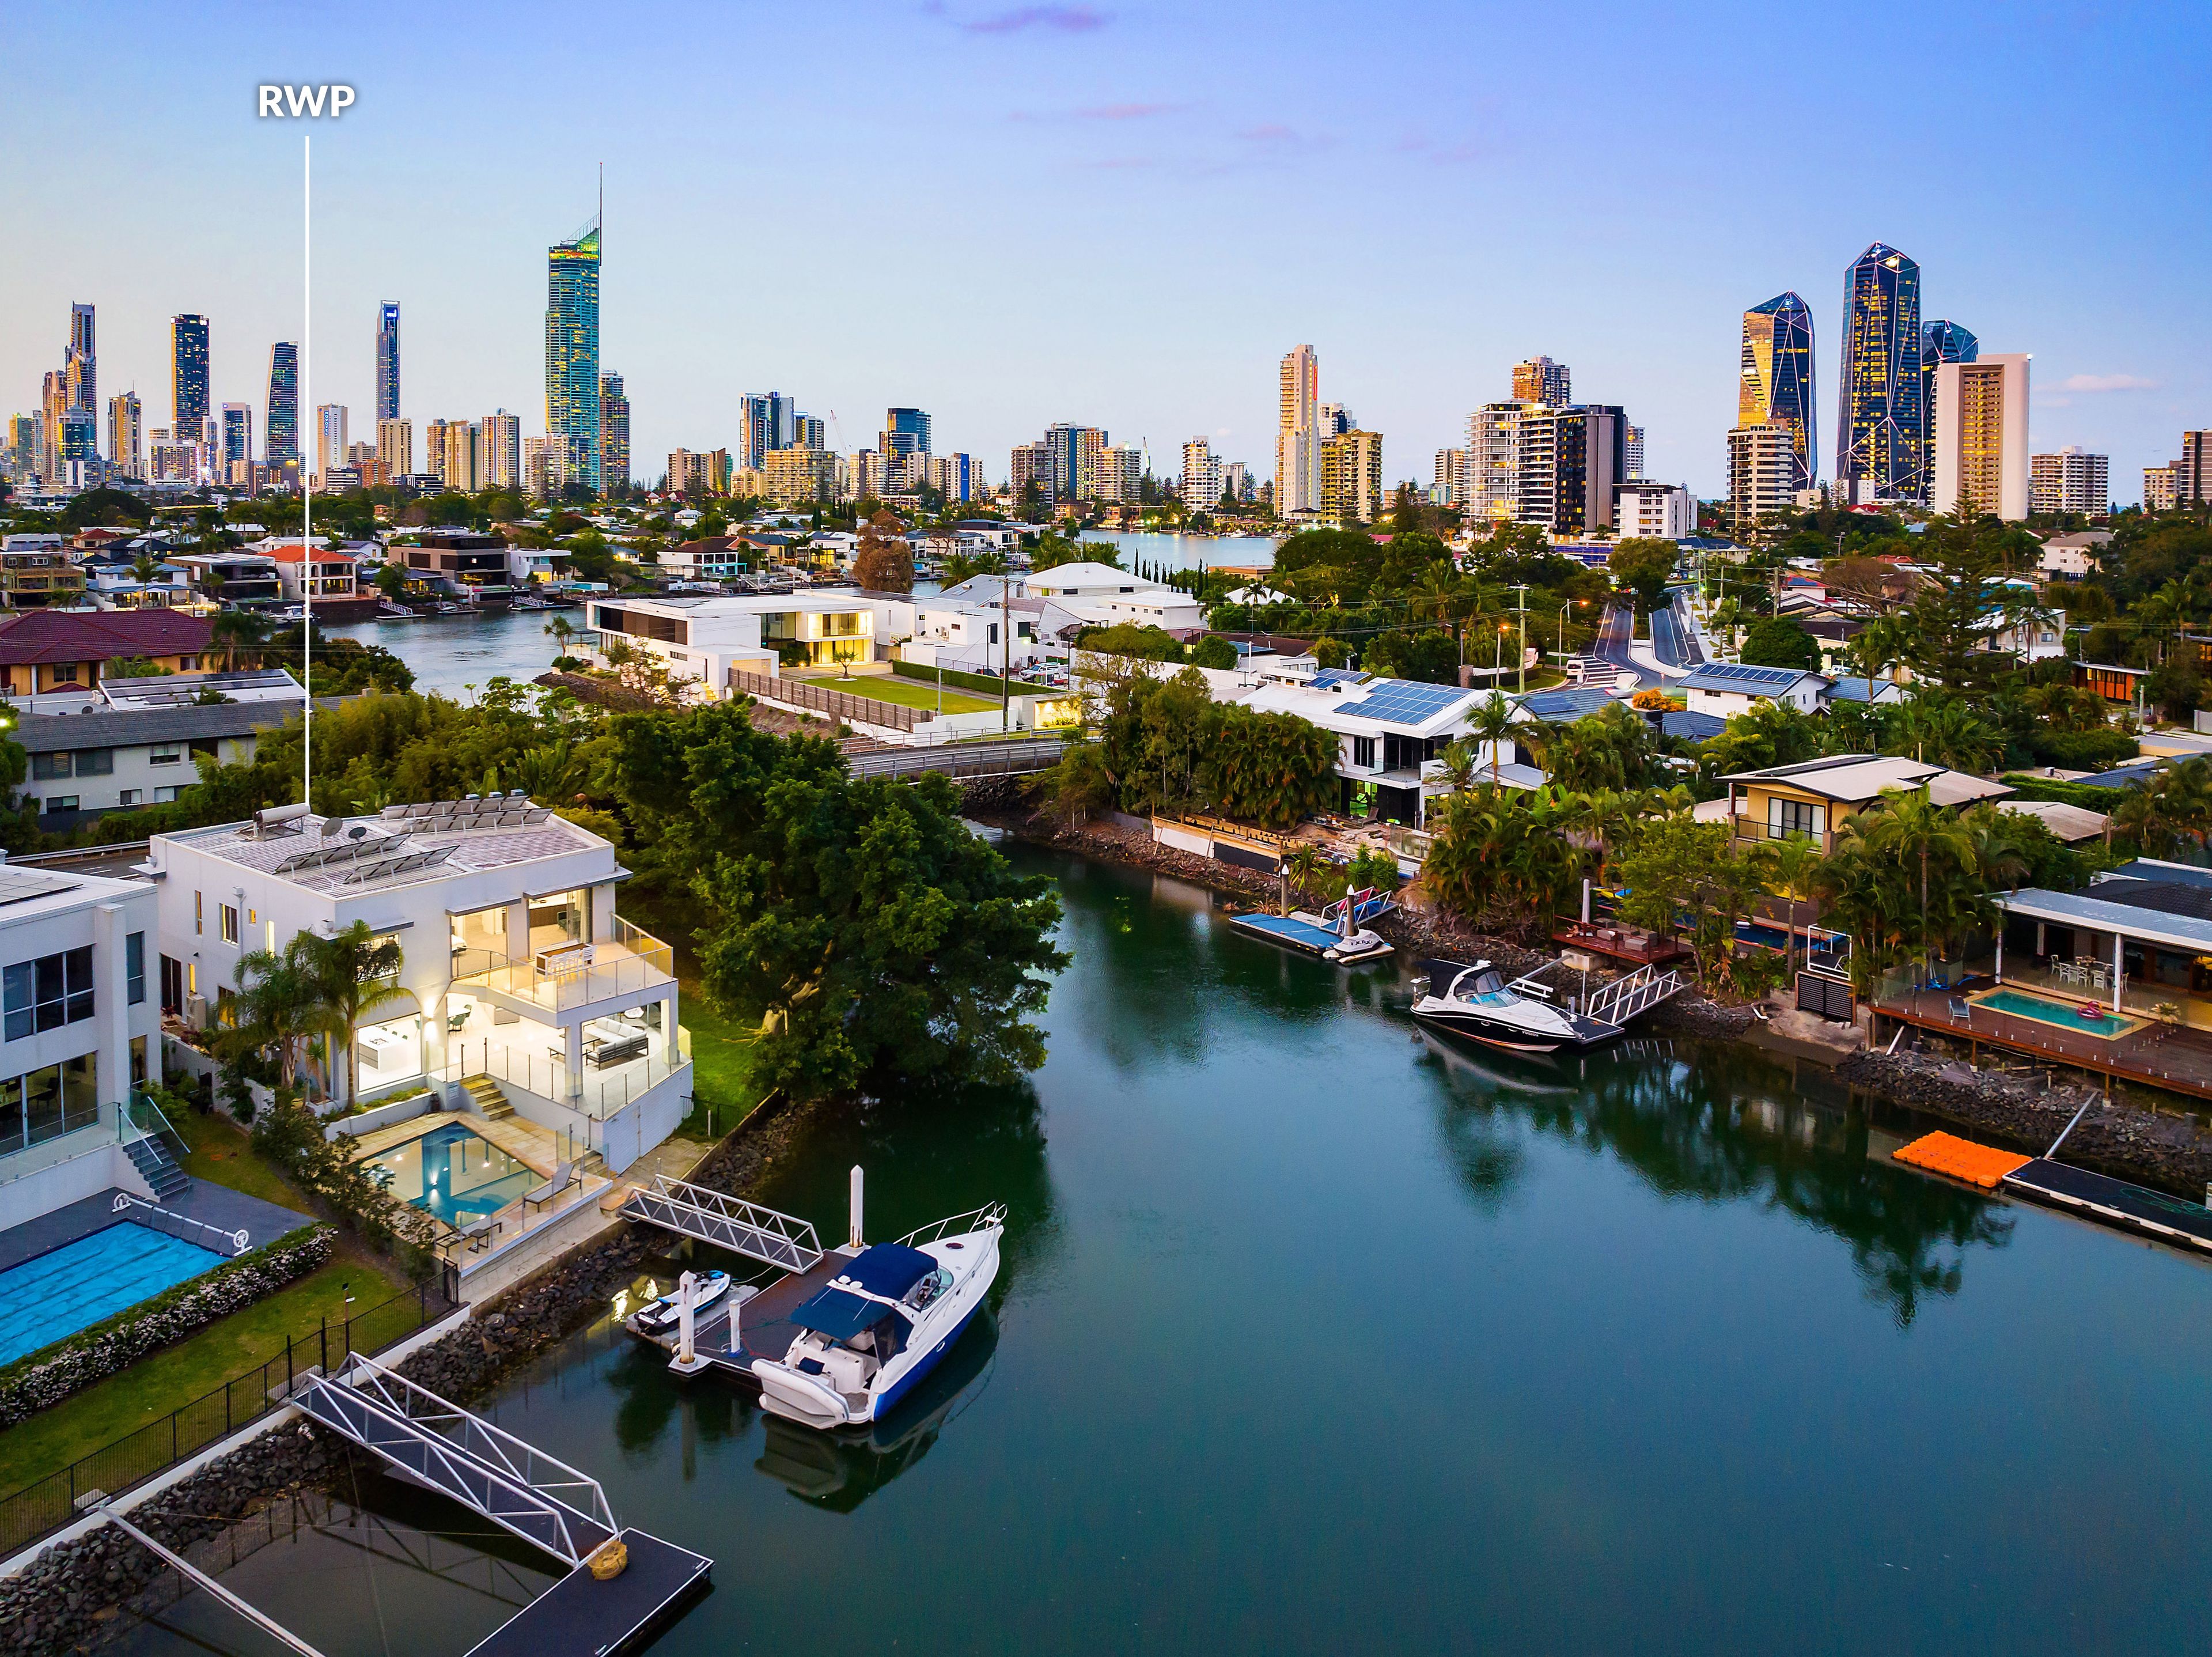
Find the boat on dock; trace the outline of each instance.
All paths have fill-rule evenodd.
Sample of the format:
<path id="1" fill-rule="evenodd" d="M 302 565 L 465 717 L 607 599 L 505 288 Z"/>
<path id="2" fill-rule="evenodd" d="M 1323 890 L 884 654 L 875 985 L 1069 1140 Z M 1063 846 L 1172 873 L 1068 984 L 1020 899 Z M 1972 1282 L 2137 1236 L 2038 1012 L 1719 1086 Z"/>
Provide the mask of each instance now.
<path id="1" fill-rule="evenodd" d="M 1680 972 L 1650 964 L 1588 995 L 1561 1002 L 1559 992 L 1531 974 L 1509 983 L 1491 962 L 1462 963 L 1434 959 L 1424 963 L 1430 990 L 1411 1009 L 1417 1020 L 1499 1049 L 1528 1053 L 1550 1053 L 1564 1048 L 1587 1049 L 1619 1039 L 1634 1018 L 1680 991 L 1686 986 Z"/>
<path id="2" fill-rule="evenodd" d="M 862 1174 L 853 1171 L 848 1242 L 825 1252 L 810 1223 L 721 1193 L 665 1179 L 632 1192 L 621 1215 L 757 1261 L 781 1274 L 763 1283 L 728 1286 L 709 1303 L 704 1275 L 642 1303 L 623 1320 L 630 1333 L 672 1352 L 670 1368 L 685 1374 L 715 1369 L 760 1386 L 763 1409 L 817 1429 L 865 1429 L 883 1419 L 942 1361 L 981 1310 L 997 1273 L 1006 1209 L 998 1203 L 939 1221 L 887 1245 L 862 1241 Z"/>
<path id="3" fill-rule="evenodd" d="M 1366 924 L 1396 908 L 1391 898 L 1370 888 L 1348 894 L 1316 913 L 1301 910 L 1278 915 L 1258 912 L 1230 917 L 1230 925 L 1249 935 L 1330 961 L 1346 963 L 1376 959 L 1392 953 L 1395 947 Z"/>

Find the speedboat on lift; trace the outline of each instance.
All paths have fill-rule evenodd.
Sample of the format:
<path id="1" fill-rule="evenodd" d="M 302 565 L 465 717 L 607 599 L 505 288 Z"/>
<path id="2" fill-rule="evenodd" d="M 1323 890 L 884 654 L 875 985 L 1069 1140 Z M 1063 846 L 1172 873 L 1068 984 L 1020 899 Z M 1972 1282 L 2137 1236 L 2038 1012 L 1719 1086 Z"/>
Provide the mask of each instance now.
<path id="1" fill-rule="evenodd" d="M 1619 1038 L 1632 1018 L 1680 992 L 1685 984 L 1679 973 L 1648 966 L 1565 1007 L 1556 1002 L 1553 989 L 1530 976 L 1508 983 L 1488 960 L 1470 965 L 1433 959 L 1425 963 L 1430 990 L 1411 1008 L 1415 1019 L 1498 1048 L 1545 1054 L 1566 1047 L 1587 1049 Z"/>

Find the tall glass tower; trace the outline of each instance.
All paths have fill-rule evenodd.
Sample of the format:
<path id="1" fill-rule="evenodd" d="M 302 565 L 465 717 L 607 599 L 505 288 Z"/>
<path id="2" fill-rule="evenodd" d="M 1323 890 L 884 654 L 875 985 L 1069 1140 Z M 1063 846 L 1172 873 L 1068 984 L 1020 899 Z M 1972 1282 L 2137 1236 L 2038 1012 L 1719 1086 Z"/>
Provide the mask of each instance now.
<path id="1" fill-rule="evenodd" d="M 1937 369 L 1945 362 L 1974 362 L 1979 358 L 1978 338 L 1961 326 L 1945 319 L 1926 322 L 1922 332 L 1921 366 L 1923 439 L 1927 448 L 1920 498 L 1928 498 L 1934 475 L 1936 423 Z"/>
<path id="2" fill-rule="evenodd" d="M 580 482 L 596 495 L 601 487 L 603 469 L 599 360 L 600 220 L 598 216 L 574 238 L 549 249 L 549 304 L 545 321 L 546 426 L 550 445 L 556 454 L 560 474 L 556 485 Z"/>
<path id="3" fill-rule="evenodd" d="M 1793 291 L 1788 291 L 1748 310 L 1743 316 L 1738 427 L 1748 428 L 1778 422 L 1790 429 L 1796 462 L 1796 489 L 1809 488 L 1817 472 L 1812 315 L 1808 305 Z"/>
<path id="4" fill-rule="evenodd" d="M 264 463 L 274 472 L 295 464 L 298 459 L 298 349 L 295 343 L 278 342 L 271 346 L 264 426 L 265 442 Z"/>
<path id="5" fill-rule="evenodd" d="M 1878 241 L 1867 249 L 1846 272 L 1836 478 L 1854 498 L 1861 484 L 1869 484 L 1877 496 L 1914 498 L 1924 489 L 1927 470 L 1924 399 L 1921 382 L 1920 270 L 1915 260 Z"/>
<path id="6" fill-rule="evenodd" d="M 209 347 L 208 319 L 203 314 L 185 314 L 172 317 L 173 389 L 172 442 L 181 443 L 199 442 L 209 409 L 208 350 Z"/>
<path id="7" fill-rule="evenodd" d="M 631 460 L 629 445 L 629 408 L 622 375 L 609 373 L 600 375 L 600 393 L 604 489 L 611 495 L 626 493 L 631 481 Z"/>
<path id="8" fill-rule="evenodd" d="M 399 321 L 400 308 L 398 302 L 385 302 L 380 305 L 374 369 L 376 421 L 399 418 L 400 386 Z"/>
<path id="9" fill-rule="evenodd" d="M 908 456 L 917 454 L 927 455 L 931 452 L 930 418 L 927 412 L 917 408 L 888 408 L 879 444 L 885 455 Z"/>

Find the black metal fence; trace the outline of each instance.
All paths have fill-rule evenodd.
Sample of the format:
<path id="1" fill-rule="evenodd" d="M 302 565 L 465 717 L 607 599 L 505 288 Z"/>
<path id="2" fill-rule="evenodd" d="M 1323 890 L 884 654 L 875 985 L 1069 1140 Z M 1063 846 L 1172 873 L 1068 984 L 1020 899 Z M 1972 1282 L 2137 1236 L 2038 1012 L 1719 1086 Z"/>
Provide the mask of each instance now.
<path id="1" fill-rule="evenodd" d="M 12 1554 L 75 1519 L 78 1497 L 95 1489 L 116 1496 L 174 1465 L 283 1404 L 295 1381 L 315 1366 L 328 1374 L 354 1352 L 374 1355 L 456 1308 L 437 1286 L 426 1283 L 336 1323 L 326 1319 L 287 1339 L 285 1349 L 257 1368 L 0 1500 L 0 1557 Z"/>

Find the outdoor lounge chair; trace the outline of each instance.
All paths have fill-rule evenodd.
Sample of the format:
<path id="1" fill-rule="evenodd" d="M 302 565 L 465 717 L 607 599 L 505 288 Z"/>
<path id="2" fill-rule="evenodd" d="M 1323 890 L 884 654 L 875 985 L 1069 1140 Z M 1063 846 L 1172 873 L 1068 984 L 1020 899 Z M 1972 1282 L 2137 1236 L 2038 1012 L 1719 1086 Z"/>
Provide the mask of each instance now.
<path id="1" fill-rule="evenodd" d="M 580 1184 L 580 1176 L 575 1170 L 572 1162 L 564 1160 L 558 1162 L 551 1178 L 524 1195 L 523 1200 L 526 1209 L 534 1206 L 541 1208 L 555 1200 L 564 1191 L 571 1185 Z"/>
<path id="2" fill-rule="evenodd" d="M 459 1234 L 470 1252 L 483 1252 L 489 1245 L 490 1240 L 501 1228 L 500 1222 L 488 1215 L 461 1228 Z"/>
<path id="3" fill-rule="evenodd" d="M 1964 998 L 1954 996 L 1948 999 L 1948 1008 L 1950 1016 L 1954 1020 L 1971 1021 L 1972 1004 Z"/>

